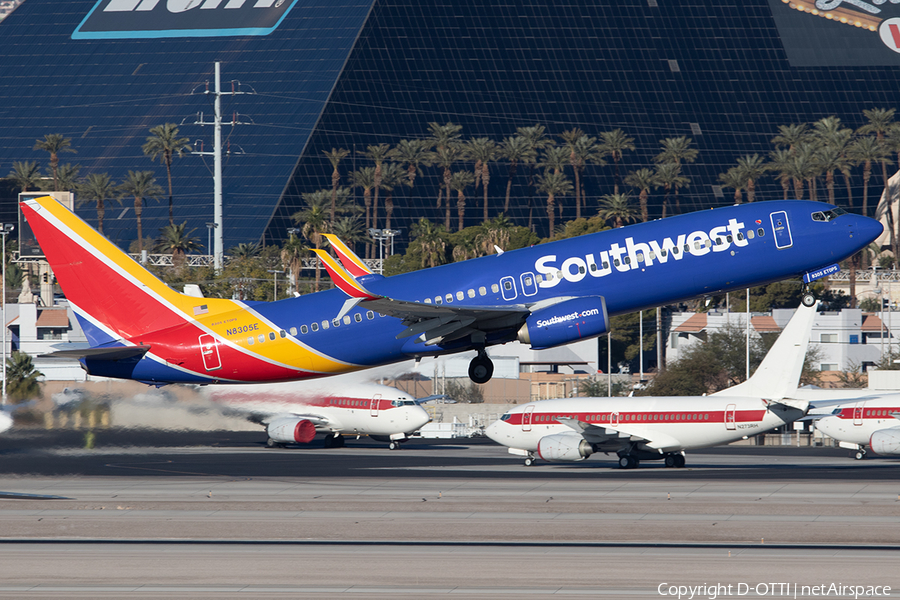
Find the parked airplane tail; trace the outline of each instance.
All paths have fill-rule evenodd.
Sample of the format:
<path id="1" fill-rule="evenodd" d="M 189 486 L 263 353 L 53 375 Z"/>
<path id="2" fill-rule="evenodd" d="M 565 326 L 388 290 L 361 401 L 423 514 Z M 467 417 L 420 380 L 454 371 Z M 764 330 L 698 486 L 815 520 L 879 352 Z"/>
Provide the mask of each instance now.
<path id="1" fill-rule="evenodd" d="M 24 201 L 21 205 L 22 211 L 67 299 L 72 306 L 92 347 L 118 347 L 140 343 L 140 335 L 182 325 L 201 316 L 207 318 L 214 314 L 234 310 L 238 307 L 230 300 L 197 298 L 176 292 L 132 259 L 99 233 L 53 198 L 47 196 Z"/>
<path id="2" fill-rule="evenodd" d="M 781 401 L 789 396 L 797 389 L 805 358 L 816 310 L 815 306 L 809 307 L 801 305 L 782 332 L 753 375 L 745 382 L 714 394 L 721 396 L 733 396 L 758 397 L 769 400 Z M 806 409 L 808 402 L 803 401 L 796 408 Z"/>

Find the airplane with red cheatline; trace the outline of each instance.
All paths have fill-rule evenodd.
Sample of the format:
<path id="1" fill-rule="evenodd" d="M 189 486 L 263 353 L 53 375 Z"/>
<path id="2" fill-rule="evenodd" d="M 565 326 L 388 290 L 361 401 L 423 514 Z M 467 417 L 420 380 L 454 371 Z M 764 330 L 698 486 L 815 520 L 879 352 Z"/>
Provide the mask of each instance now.
<path id="1" fill-rule="evenodd" d="M 805 283 L 838 270 L 838 263 L 865 247 L 883 231 L 881 223 L 825 203 L 806 201 L 765 201 L 706 210 L 557 241 L 389 277 L 374 273 L 336 236 L 326 235 L 337 258 L 318 252 L 337 288 L 267 303 L 202 297 L 173 290 L 53 198 L 43 197 L 21 201 L 20 208 L 91 346 L 52 354 L 77 359 L 91 375 L 137 380 L 148 383 L 237 384 L 290 381 L 333 375 L 408 360 L 475 350 L 468 373 L 475 383 L 487 383 L 494 371 L 485 347 L 518 340 L 538 350 L 606 334 L 610 316 L 800 276 Z"/>

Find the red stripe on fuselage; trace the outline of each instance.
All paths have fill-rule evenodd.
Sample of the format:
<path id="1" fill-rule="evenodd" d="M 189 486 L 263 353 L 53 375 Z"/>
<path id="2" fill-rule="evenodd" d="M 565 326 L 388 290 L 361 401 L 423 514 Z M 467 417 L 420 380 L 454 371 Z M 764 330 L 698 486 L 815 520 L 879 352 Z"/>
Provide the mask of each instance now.
<path id="1" fill-rule="evenodd" d="M 617 425 L 635 424 L 682 423 L 724 423 L 726 411 L 645 411 L 641 412 L 619 412 Z M 595 412 L 583 413 L 563 412 L 541 413 L 530 413 L 529 423 L 533 425 L 542 424 L 559 424 L 555 417 L 573 418 L 585 423 L 603 426 L 610 426 L 612 412 Z M 759 422 L 765 417 L 765 409 L 757 410 L 735 410 L 735 422 Z M 512 413 L 506 423 L 514 425 L 522 425 L 526 413 Z"/>
<path id="2" fill-rule="evenodd" d="M 881 420 L 891 418 L 893 413 L 900 413 L 900 407 L 864 407 L 860 409 L 853 407 L 841 409 L 840 413 L 833 415 L 841 419 L 851 420 L 856 419 L 860 419 L 864 420 L 869 419 Z M 858 416 L 854 416 L 854 413 L 859 409 L 861 414 Z"/>

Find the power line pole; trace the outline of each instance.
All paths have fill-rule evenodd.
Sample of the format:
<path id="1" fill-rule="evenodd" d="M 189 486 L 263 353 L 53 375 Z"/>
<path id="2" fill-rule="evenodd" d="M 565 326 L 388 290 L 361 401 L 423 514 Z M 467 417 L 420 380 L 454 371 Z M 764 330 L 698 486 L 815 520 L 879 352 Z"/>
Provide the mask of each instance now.
<path id="1" fill-rule="evenodd" d="M 223 242 L 224 229 L 223 220 L 222 167 L 222 145 L 221 132 L 222 126 L 221 103 L 222 90 L 221 85 L 220 62 L 215 62 L 214 90 L 210 92 L 208 82 L 204 94 L 214 94 L 214 118 L 212 123 L 205 122 L 201 113 L 195 124 L 202 125 L 212 125 L 214 129 L 214 147 L 212 152 L 206 152 L 202 150 L 192 152 L 197 155 L 212 155 L 214 159 L 213 177 L 214 181 L 214 252 L 214 268 L 218 271 L 222 270 L 224 253 Z M 254 93 L 236 90 L 232 81 L 231 95 Z M 247 124 L 238 121 L 236 114 L 232 119 L 230 125 Z"/>

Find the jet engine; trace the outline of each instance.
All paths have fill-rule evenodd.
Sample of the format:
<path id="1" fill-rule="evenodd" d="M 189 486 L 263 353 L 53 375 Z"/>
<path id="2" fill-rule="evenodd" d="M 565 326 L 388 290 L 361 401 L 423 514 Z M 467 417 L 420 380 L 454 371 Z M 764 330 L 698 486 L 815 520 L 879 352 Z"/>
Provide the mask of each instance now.
<path id="1" fill-rule="evenodd" d="M 542 437 L 538 443 L 537 452 L 540 458 L 549 462 L 557 462 L 578 461 L 583 460 L 589 456 L 593 451 L 591 446 L 582 436 L 574 432 L 570 433 L 562 433 Z"/>
<path id="2" fill-rule="evenodd" d="M 287 417 L 283 417 L 272 421 L 267 426 L 267 433 L 270 439 L 278 443 L 296 443 L 305 444 L 311 442 L 315 436 L 316 430 L 314 425 L 310 420 Z"/>
<path id="3" fill-rule="evenodd" d="M 565 344 L 579 339 L 595 337 L 607 332 L 609 322 L 605 299 L 599 295 L 567 300 L 539 310 L 532 312 L 518 332 L 519 341 L 531 345 L 531 349 L 545 349 Z"/>
<path id="4" fill-rule="evenodd" d="M 871 435 L 869 445 L 872 452 L 879 455 L 900 455 L 900 428 L 890 428 L 876 431 Z"/>

